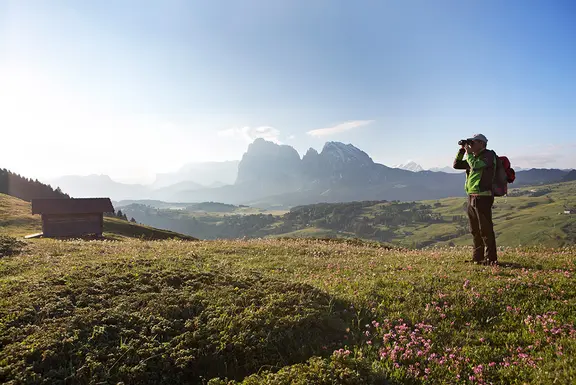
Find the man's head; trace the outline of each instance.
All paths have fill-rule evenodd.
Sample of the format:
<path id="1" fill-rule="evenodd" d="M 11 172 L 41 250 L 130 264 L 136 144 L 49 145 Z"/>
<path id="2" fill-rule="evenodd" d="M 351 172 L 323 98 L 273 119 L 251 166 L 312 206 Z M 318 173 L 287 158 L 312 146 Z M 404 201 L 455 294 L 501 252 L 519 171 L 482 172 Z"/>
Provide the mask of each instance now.
<path id="1" fill-rule="evenodd" d="M 472 143 L 471 148 L 472 152 L 476 154 L 477 153 L 486 147 L 488 139 L 482 134 L 475 134 L 472 136 L 473 137 L 466 139 Z"/>

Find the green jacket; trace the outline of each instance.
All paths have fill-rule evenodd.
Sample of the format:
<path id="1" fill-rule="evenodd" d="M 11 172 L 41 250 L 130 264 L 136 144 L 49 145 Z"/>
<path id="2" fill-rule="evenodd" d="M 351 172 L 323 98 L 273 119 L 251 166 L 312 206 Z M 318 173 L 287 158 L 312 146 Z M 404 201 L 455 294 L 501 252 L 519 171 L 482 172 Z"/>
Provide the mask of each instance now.
<path id="1" fill-rule="evenodd" d="M 485 149 L 483 150 L 476 156 L 467 153 L 466 160 L 464 160 L 465 149 L 460 149 L 454 161 L 453 167 L 456 169 L 466 169 L 466 175 L 465 190 L 468 195 L 476 195 L 489 196 L 493 195 L 493 188 L 494 172 L 496 168 L 496 158 L 493 151 Z"/>

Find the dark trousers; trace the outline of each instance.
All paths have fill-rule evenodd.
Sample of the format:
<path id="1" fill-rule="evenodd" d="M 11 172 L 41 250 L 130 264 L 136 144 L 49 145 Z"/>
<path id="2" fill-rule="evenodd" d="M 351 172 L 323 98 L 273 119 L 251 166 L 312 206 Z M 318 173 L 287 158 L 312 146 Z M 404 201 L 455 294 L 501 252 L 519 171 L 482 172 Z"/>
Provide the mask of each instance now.
<path id="1" fill-rule="evenodd" d="M 493 262 L 497 261 L 497 255 L 495 235 L 493 228 L 492 213 L 492 208 L 494 201 L 494 196 L 468 196 L 468 213 L 470 229 L 473 236 L 473 244 L 474 248 L 473 255 L 473 260 L 480 262 L 484 261 Z"/>

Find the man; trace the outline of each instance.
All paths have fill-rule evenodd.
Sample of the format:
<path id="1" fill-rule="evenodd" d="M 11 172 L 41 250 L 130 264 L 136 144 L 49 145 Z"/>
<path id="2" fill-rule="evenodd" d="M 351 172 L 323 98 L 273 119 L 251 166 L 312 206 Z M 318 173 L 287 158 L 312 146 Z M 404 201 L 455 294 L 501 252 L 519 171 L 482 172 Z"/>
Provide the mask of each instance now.
<path id="1" fill-rule="evenodd" d="M 472 262 L 479 264 L 497 264 L 497 250 L 492 218 L 492 207 L 494 202 L 493 187 L 493 182 L 496 165 L 496 159 L 493 152 L 486 149 L 487 139 L 483 134 L 476 134 L 461 145 L 453 165 L 454 169 L 466 169 L 466 175 L 465 190 L 468 196 L 468 202 L 467 209 L 470 227 L 473 238 L 474 251 L 472 257 Z M 466 152 L 466 160 L 463 159 Z"/>

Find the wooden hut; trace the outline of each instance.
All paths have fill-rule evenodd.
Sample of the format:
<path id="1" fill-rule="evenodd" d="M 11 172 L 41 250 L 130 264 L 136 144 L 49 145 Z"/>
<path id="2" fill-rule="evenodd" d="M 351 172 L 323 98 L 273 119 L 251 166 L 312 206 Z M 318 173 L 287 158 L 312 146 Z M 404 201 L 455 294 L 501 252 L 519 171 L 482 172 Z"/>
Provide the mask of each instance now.
<path id="1" fill-rule="evenodd" d="M 98 236 L 102 236 L 103 230 L 103 213 L 108 212 L 114 212 L 113 206 L 109 198 L 82 198 L 78 199 L 32 199 L 32 214 L 40 214 L 42 217 L 42 224 L 43 236 L 50 237 L 61 237 L 81 236 L 94 234 Z"/>

